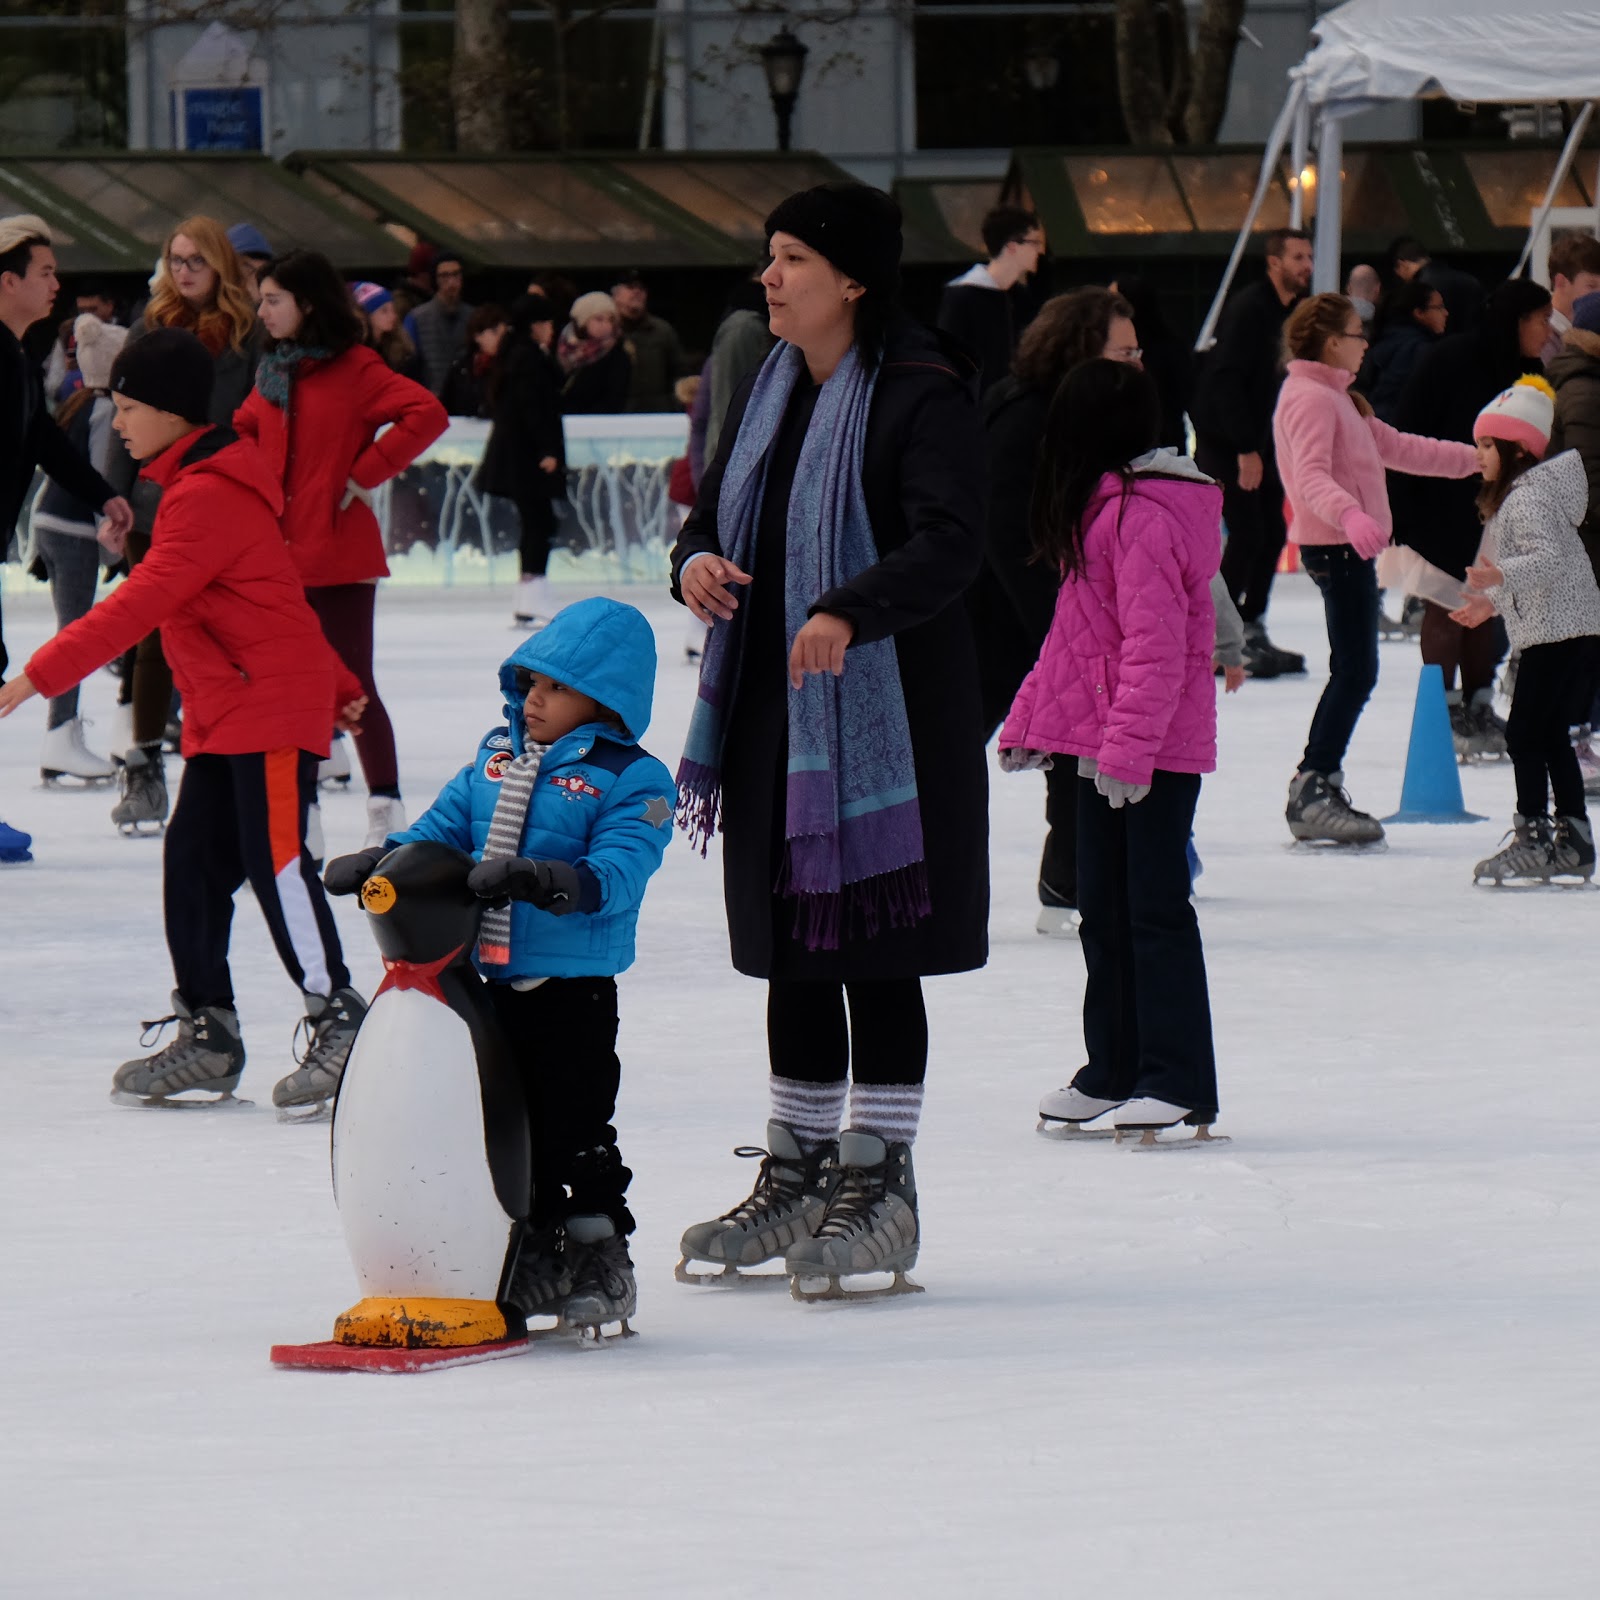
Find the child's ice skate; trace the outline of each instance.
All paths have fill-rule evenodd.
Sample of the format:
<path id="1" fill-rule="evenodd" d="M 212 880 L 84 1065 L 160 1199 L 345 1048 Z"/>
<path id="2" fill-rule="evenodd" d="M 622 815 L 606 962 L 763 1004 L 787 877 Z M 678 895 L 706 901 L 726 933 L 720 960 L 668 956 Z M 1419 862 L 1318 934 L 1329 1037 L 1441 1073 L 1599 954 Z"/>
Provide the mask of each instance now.
<path id="1" fill-rule="evenodd" d="M 637 1312 L 637 1288 L 626 1240 L 610 1217 L 602 1215 L 581 1215 L 568 1218 L 565 1228 L 566 1250 L 570 1258 L 571 1288 L 560 1308 L 557 1330 L 575 1333 L 581 1340 L 596 1344 L 634 1336 L 628 1319 Z M 620 1323 L 619 1333 L 609 1336 L 601 1334 L 604 1324 Z"/>
<path id="2" fill-rule="evenodd" d="M 888 1143 L 877 1135 L 847 1129 L 839 1140 L 839 1176 L 814 1235 L 792 1246 L 784 1257 L 794 1299 L 804 1302 L 877 1299 L 923 1291 L 904 1275 L 916 1264 L 920 1240 L 914 1172 L 908 1143 Z M 883 1273 L 893 1274 L 887 1286 L 847 1289 L 842 1280 Z"/>
<path id="3" fill-rule="evenodd" d="M 549 1316 L 560 1318 L 572 1289 L 571 1257 L 567 1249 L 562 1226 L 554 1224 L 538 1229 L 525 1227 L 505 1298 L 528 1319 Z"/>
<path id="4" fill-rule="evenodd" d="M 1163 1138 L 1161 1133 L 1175 1128 L 1194 1115 L 1192 1109 L 1149 1096 L 1142 1096 L 1125 1102 L 1113 1115 L 1117 1143 L 1132 1140 L 1135 1150 L 1203 1148 L 1230 1141 L 1229 1136 L 1212 1135 L 1210 1123 L 1197 1124 L 1192 1135 Z"/>
<path id="5" fill-rule="evenodd" d="M 1044 1094 L 1040 1102 L 1038 1131 L 1048 1137 L 1065 1141 L 1080 1139 L 1101 1140 L 1115 1138 L 1116 1131 L 1109 1119 L 1096 1127 L 1087 1126 L 1123 1105 L 1122 1101 L 1089 1096 L 1072 1085 Z"/>
<path id="6" fill-rule="evenodd" d="M 233 1097 L 246 1059 L 236 1013 L 230 1008 L 202 1006 L 191 1011 L 177 992 L 172 993 L 173 1014 L 144 1024 L 140 1043 L 151 1044 L 169 1023 L 178 1023 L 178 1036 L 155 1054 L 126 1062 L 115 1072 L 111 1099 L 118 1104 L 167 1109 L 230 1108 L 252 1104 Z"/>
<path id="7" fill-rule="evenodd" d="M 681 1238 L 681 1256 L 674 1274 L 681 1283 L 738 1285 L 747 1283 L 781 1285 L 788 1280 L 777 1274 L 751 1274 L 741 1270 L 783 1256 L 792 1245 L 811 1236 L 822 1219 L 829 1196 L 838 1178 L 838 1144 L 830 1141 L 805 1155 L 793 1130 L 782 1122 L 768 1121 L 767 1130 L 768 1148 L 737 1147 L 736 1156 L 762 1161 L 751 1195 L 721 1217 L 690 1227 Z M 694 1272 L 689 1265 L 696 1261 L 720 1264 L 720 1272 Z"/>
<path id="8" fill-rule="evenodd" d="M 327 997 L 306 995 L 307 1014 L 295 1031 L 297 1048 L 303 1034 L 307 1036 L 304 1054 L 296 1054 L 299 1066 L 275 1085 L 272 1097 L 281 1121 L 325 1120 L 341 1079 L 359 1025 L 366 1013 L 366 1003 L 357 992 L 346 986 Z"/>

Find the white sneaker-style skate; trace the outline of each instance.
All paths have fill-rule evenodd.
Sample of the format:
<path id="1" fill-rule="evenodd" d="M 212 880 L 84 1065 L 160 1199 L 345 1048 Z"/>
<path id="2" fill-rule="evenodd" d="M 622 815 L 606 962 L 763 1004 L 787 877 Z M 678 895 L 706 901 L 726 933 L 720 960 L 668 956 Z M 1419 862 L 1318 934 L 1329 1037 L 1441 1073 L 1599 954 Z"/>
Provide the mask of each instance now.
<path id="1" fill-rule="evenodd" d="M 550 595 L 548 577 L 541 575 L 524 575 L 519 582 L 514 612 L 514 624 L 518 627 L 534 631 L 542 629 L 552 620 L 557 609 Z"/>
<path id="2" fill-rule="evenodd" d="M 133 728 L 133 709 L 131 705 L 118 702 L 113 709 L 108 738 L 111 759 L 120 766 L 124 761 L 128 750 L 134 745 Z"/>
<path id="3" fill-rule="evenodd" d="M 1042 905 L 1035 926 L 1039 935 L 1060 939 L 1078 939 L 1081 920 L 1081 914 L 1073 907 Z"/>
<path id="4" fill-rule="evenodd" d="M 1116 1130 L 1110 1122 L 1101 1127 L 1090 1128 L 1086 1125 L 1117 1109 L 1124 1102 L 1088 1096 L 1072 1085 L 1044 1094 L 1040 1102 L 1038 1132 L 1060 1140 L 1114 1138 Z"/>
<path id="5" fill-rule="evenodd" d="M 1166 1130 L 1175 1128 L 1193 1113 L 1191 1109 L 1150 1096 L 1143 1096 L 1124 1102 L 1112 1118 L 1118 1144 L 1138 1133 L 1134 1149 L 1187 1148 L 1229 1142 L 1228 1136 L 1216 1136 L 1211 1133 L 1209 1124 L 1198 1125 L 1191 1136 L 1163 1140 L 1159 1135 Z"/>
<path id="6" fill-rule="evenodd" d="M 398 797 L 382 796 L 369 796 L 367 802 L 368 831 L 363 844 L 364 849 L 383 847 L 390 835 L 404 830 L 407 824 L 403 803 Z"/>
<path id="7" fill-rule="evenodd" d="M 317 778 L 318 785 L 325 788 L 348 787 L 352 776 L 352 771 L 348 747 L 348 737 L 336 733 L 331 743 L 329 756 L 319 763 Z"/>
<path id="8" fill-rule="evenodd" d="M 48 730 L 45 736 L 40 759 L 41 776 L 46 786 L 52 786 L 67 778 L 76 780 L 74 787 L 102 787 L 117 777 L 117 766 L 111 761 L 90 751 L 85 744 L 83 719 L 77 717 Z"/>

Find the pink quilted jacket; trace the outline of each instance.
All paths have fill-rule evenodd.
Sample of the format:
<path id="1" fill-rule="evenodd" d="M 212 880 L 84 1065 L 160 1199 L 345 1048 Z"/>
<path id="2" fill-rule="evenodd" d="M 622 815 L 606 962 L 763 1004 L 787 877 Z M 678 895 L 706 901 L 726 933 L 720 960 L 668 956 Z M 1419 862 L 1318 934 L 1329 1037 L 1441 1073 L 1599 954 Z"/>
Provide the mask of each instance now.
<path id="1" fill-rule="evenodd" d="M 1208 586 L 1220 560 L 1221 490 L 1210 482 L 1138 475 L 1124 498 L 1121 481 L 1108 474 L 1098 488 L 1085 535 L 1083 569 L 1065 578 L 1041 657 L 1021 688 L 1000 735 L 1000 746 L 1095 758 L 1101 771 L 1129 783 L 1149 783 L 1153 769 L 1190 773 L 1212 772 L 1216 764 L 1216 703 L 1212 660 L 1216 616 Z"/>

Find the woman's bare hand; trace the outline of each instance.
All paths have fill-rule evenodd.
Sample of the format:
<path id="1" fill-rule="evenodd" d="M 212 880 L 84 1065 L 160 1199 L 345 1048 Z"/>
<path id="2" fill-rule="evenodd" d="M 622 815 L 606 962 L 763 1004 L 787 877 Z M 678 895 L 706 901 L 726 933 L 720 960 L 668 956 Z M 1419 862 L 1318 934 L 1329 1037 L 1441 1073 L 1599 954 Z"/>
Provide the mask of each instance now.
<path id="1" fill-rule="evenodd" d="M 797 634 L 791 654 L 789 667 L 791 686 L 797 690 L 802 688 L 806 674 L 832 673 L 836 678 L 844 673 L 846 651 L 854 636 L 855 628 L 853 623 L 841 617 L 827 613 L 819 613 L 808 621 Z"/>
<path id="2" fill-rule="evenodd" d="M 738 599 L 726 589 L 728 584 L 749 585 L 753 578 L 721 556 L 704 555 L 694 559 L 683 571 L 680 581 L 680 589 L 692 614 L 701 622 L 710 625 L 719 620 L 726 621 L 731 619 L 738 607 Z"/>

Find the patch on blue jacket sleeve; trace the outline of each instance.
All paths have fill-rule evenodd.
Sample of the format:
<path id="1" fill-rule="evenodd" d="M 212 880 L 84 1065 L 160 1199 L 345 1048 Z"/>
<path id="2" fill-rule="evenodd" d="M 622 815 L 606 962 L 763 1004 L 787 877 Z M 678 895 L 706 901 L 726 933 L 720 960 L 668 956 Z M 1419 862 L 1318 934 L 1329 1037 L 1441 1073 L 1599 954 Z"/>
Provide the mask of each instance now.
<path id="1" fill-rule="evenodd" d="M 664 796 L 651 799 L 645 804 L 643 819 L 659 829 L 670 822 L 673 814 L 671 807 Z"/>

